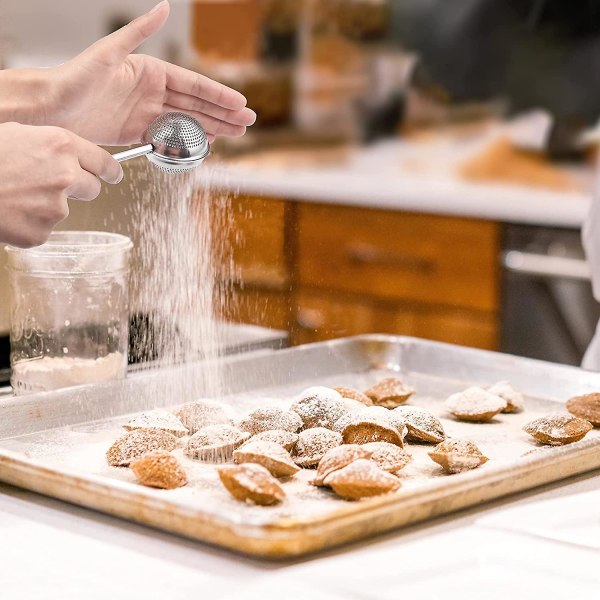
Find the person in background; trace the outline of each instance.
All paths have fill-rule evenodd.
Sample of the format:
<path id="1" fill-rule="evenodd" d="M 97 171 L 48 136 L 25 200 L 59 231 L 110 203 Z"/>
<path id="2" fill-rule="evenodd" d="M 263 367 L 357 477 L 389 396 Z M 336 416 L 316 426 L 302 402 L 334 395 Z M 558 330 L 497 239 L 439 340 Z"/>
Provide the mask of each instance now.
<path id="1" fill-rule="evenodd" d="M 169 3 L 165 0 L 121 29 L 95 43 L 73 59 L 55 68 L 0 70 L 0 241 L 24 248 L 43 244 L 54 227 L 68 216 L 68 198 L 91 200 L 100 195 L 101 180 L 114 185 L 124 177 L 120 164 L 98 145 L 128 145 L 138 142 L 149 123 L 163 111 L 183 111 L 196 118 L 203 126 L 211 143 L 217 135 L 240 136 L 255 122 L 256 114 L 246 106 L 246 99 L 238 92 L 199 74 L 154 58 L 132 52 L 165 24 L 169 14 Z"/>
<path id="2" fill-rule="evenodd" d="M 570 123 L 581 128 L 593 126 L 600 116 L 600 3 L 595 0 L 582 0 L 576 3 L 566 3 L 560 0 L 464 0 L 460 2 L 448 2 L 444 0 L 391 0 L 394 39 L 419 53 L 423 79 L 450 102 L 485 101 L 500 97 L 508 98 L 511 113 L 537 108 L 544 108 L 555 118 L 555 126 Z M 594 297 L 600 301 L 600 180 L 582 232 L 583 243 L 590 266 Z M 600 371 L 600 324 L 581 364 L 584 368 Z"/>
<path id="3" fill-rule="evenodd" d="M 511 114 L 534 109 L 545 109 L 559 121 L 576 122 L 589 127 L 600 117 L 600 3 L 595 0 L 581 0 L 575 4 L 557 0 L 462 0 L 458 2 L 443 0 L 390 0 L 391 16 L 391 35 L 394 42 L 417 53 L 424 77 L 444 95 L 449 102 L 484 102 L 499 98 L 507 98 Z"/>

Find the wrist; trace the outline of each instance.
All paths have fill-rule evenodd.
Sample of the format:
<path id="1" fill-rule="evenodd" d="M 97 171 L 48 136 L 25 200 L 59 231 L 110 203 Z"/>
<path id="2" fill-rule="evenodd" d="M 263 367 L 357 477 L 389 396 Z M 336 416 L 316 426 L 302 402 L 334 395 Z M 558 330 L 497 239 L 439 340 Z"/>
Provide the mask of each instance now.
<path id="1" fill-rule="evenodd" d="M 52 74 L 53 69 L 39 69 L 18 69 L 0 70 L 0 122 L 15 121 L 23 124 L 36 125 L 44 125 L 51 124 L 54 108 Z"/>

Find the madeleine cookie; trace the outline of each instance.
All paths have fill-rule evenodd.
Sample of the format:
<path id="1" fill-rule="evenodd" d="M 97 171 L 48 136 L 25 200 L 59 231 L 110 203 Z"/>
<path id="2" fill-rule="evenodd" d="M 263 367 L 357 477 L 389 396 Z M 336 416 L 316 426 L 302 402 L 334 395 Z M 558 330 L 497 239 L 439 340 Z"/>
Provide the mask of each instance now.
<path id="1" fill-rule="evenodd" d="M 359 391 L 352 388 L 342 387 L 335 387 L 334 389 L 344 398 L 356 401 L 366 406 L 372 406 L 373 402 L 367 395 Z"/>
<path id="2" fill-rule="evenodd" d="M 362 444 L 379 441 L 388 442 L 403 447 L 403 440 L 406 433 L 406 427 L 403 420 L 397 415 L 393 415 L 392 412 L 381 407 L 369 407 L 350 415 L 347 423 L 342 430 L 343 439 L 345 444 Z"/>
<path id="3" fill-rule="evenodd" d="M 278 429 L 295 433 L 302 427 L 302 420 L 295 412 L 284 409 L 278 406 L 267 406 L 256 408 L 252 410 L 236 422 L 237 426 L 242 430 L 254 435 L 266 431 Z"/>
<path id="4" fill-rule="evenodd" d="M 428 454 L 432 460 L 442 466 L 445 472 L 452 474 L 458 473 L 476 468 L 488 461 L 489 459 L 483 455 L 477 446 L 472 441 L 457 439 L 446 439 L 432 450 Z"/>
<path id="5" fill-rule="evenodd" d="M 566 404 L 567 410 L 576 417 L 589 421 L 594 427 L 600 427 L 600 393 L 592 393 L 575 397 L 568 400 Z"/>
<path id="6" fill-rule="evenodd" d="M 285 492 L 277 480 L 269 472 L 265 467 L 257 464 L 247 463 L 248 464 L 220 466 L 217 470 L 220 480 L 232 496 L 238 500 L 265 506 L 272 505 L 283 501 L 285 497 Z"/>
<path id="7" fill-rule="evenodd" d="M 254 435 L 247 443 L 255 441 L 262 441 L 273 442 L 285 448 L 289 452 L 291 452 L 295 446 L 298 440 L 298 434 L 292 432 L 279 429 L 274 430 L 268 430 Z"/>
<path id="8" fill-rule="evenodd" d="M 274 477 L 284 477 L 293 475 L 301 469 L 292 461 L 290 454 L 283 447 L 273 442 L 257 440 L 250 440 L 233 452 L 233 461 L 238 464 L 253 463 L 264 466 Z"/>
<path id="9" fill-rule="evenodd" d="M 386 378 L 373 386 L 363 393 L 370 398 L 374 405 L 381 406 L 387 408 L 394 408 L 406 402 L 415 392 L 413 388 L 404 383 L 399 378 Z"/>
<path id="10" fill-rule="evenodd" d="M 144 412 L 132 419 L 122 427 L 128 431 L 143 429 L 156 429 L 165 431 L 177 437 L 182 437 L 189 434 L 188 430 L 181 421 L 173 414 L 165 410 L 157 409 L 148 412 Z"/>
<path id="11" fill-rule="evenodd" d="M 391 473 L 395 473 L 403 468 L 412 460 L 412 456 L 399 446 L 385 442 L 370 442 L 359 447 L 364 449 L 370 453 L 369 459 L 376 463 L 382 469 Z"/>
<path id="12" fill-rule="evenodd" d="M 352 444 L 346 444 L 331 449 L 326 452 L 318 464 L 316 476 L 311 483 L 316 486 L 323 486 L 323 481 L 329 474 L 346 466 L 352 462 L 361 458 L 366 459 L 370 458 L 372 452 L 364 446 Z"/>
<path id="13" fill-rule="evenodd" d="M 162 450 L 167 451 L 174 450 L 177 446 L 177 438 L 168 432 L 157 429 L 137 429 L 127 433 L 116 440 L 108 450 L 106 455 L 108 463 L 113 466 L 127 466 L 134 460 L 148 453 Z"/>
<path id="14" fill-rule="evenodd" d="M 324 485 L 331 487 L 338 496 L 348 500 L 357 500 L 366 497 L 376 496 L 397 490 L 400 486 L 400 481 L 394 476 L 380 468 L 377 464 L 370 460 L 359 459 L 342 468 L 334 471 L 324 478 Z"/>
<path id="15" fill-rule="evenodd" d="M 201 399 L 194 402 L 182 406 L 175 414 L 188 430 L 190 435 L 194 434 L 199 430 L 205 427 L 213 425 L 226 424 L 231 425 L 233 422 L 233 414 L 232 410 L 228 405 L 209 399 Z"/>
<path id="16" fill-rule="evenodd" d="M 290 410 L 299 415 L 302 420 L 305 429 L 320 427 L 331 429 L 336 421 L 347 411 L 345 403 L 341 395 L 334 389 L 321 386 L 315 386 L 304 390 L 291 405 Z"/>
<path id="17" fill-rule="evenodd" d="M 160 451 L 145 455 L 131 462 L 130 467 L 141 485 L 163 489 L 173 489 L 187 485 L 187 477 L 184 470 L 175 456 L 165 451 Z"/>
<path id="18" fill-rule="evenodd" d="M 398 415 L 405 421 L 408 430 L 407 437 L 407 441 L 430 443 L 440 443 L 446 438 L 445 433 L 442 425 L 439 419 L 430 412 L 423 408 L 411 406 L 400 406 L 392 411 Z"/>
<path id="19" fill-rule="evenodd" d="M 314 468 L 328 451 L 342 444 L 342 436 L 338 433 L 322 427 L 315 427 L 303 431 L 299 434 L 299 438 L 294 450 L 293 461 L 302 468 Z"/>
<path id="20" fill-rule="evenodd" d="M 339 433 L 342 433 L 345 427 L 364 410 L 365 407 L 359 409 L 355 411 L 351 411 L 344 414 L 335 422 L 331 429 Z"/>
<path id="21" fill-rule="evenodd" d="M 461 392 L 452 395 L 446 400 L 445 405 L 446 409 L 457 419 L 465 421 L 484 422 L 488 421 L 506 408 L 506 400 L 479 387 L 473 386 Z"/>
<path id="22" fill-rule="evenodd" d="M 548 445 L 563 445 L 575 442 L 581 440 L 593 427 L 590 422 L 569 414 L 555 414 L 540 418 L 530 422 L 522 429 L 529 434 L 540 443 Z"/>
<path id="23" fill-rule="evenodd" d="M 250 438 L 250 434 L 239 429 L 231 425 L 223 424 L 204 427 L 189 438 L 185 451 L 186 455 L 191 459 L 211 463 L 223 463 L 231 460 L 235 450 Z"/>
<path id="24" fill-rule="evenodd" d="M 506 407 L 501 411 L 504 413 L 514 413 L 523 410 L 524 404 L 524 396 L 513 388 L 508 381 L 501 381 L 487 388 L 487 391 L 500 397 L 506 401 Z"/>

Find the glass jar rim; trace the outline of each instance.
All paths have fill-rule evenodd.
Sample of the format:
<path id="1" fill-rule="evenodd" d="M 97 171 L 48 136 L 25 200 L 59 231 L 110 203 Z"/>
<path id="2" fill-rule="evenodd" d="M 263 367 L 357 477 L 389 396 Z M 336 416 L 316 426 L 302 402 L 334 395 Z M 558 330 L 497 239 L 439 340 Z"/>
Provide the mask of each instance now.
<path id="1" fill-rule="evenodd" d="M 108 252 L 122 252 L 130 249 L 133 245 L 131 239 L 125 235 L 108 232 L 94 231 L 56 231 L 51 233 L 48 241 L 39 246 L 25 249 L 9 245 L 5 246 L 5 251 L 10 254 L 26 255 L 33 258 L 37 256 L 47 258 L 52 256 L 56 257 L 98 254 L 104 255 Z"/>
<path id="2" fill-rule="evenodd" d="M 5 247 L 8 258 L 8 272 L 45 277 L 80 277 L 115 273 L 128 268 L 128 257 L 133 244 L 127 236 L 108 232 L 88 231 L 60 231 L 51 233 L 49 240 L 41 246 L 25 249 L 9 246 Z"/>

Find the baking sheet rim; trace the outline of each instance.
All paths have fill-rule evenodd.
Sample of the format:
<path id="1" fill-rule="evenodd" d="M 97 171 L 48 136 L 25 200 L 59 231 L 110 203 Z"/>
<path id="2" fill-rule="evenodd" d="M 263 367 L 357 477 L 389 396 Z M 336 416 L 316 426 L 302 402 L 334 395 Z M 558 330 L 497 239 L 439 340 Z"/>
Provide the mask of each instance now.
<path id="1" fill-rule="evenodd" d="M 103 476 L 85 475 L 69 470 L 60 472 L 7 450 L 0 450 L 0 480 L 39 493 L 125 519 L 257 557 L 283 559 L 307 554 L 420 522 L 488 501 L 594 470 L 600 468 L 600 439 L 578 441 L 574 452 L 564 452 L 565 446 L 544 449 L 543 456 L 531 456 L 517 468 L 512 464 L 493 466 L 448 477 L 447 486 L 440 490 L 439 480 L 416 490 L 391 494 L 350 503 L 332 512 L 303 520 L 283 519 L 270 524 L 240 523 L 167 499 L 159 499 L 160 490 L 148 490 L 129 482 L 107 479 Z M 394 515 L 403 509 L 418 509 L 420 505 L 428 509 L 415 516 L 407 515 L 402 520 L 390 520 L 389 524 L 376 524 L 378 519 Z M 164 514 L 191 521 L 192 529 L 165 524 Z M 349 521 L 352 526 L 367 525 L 363 532 L 343 532 Z M 335 542 L 319 540 L 319 535 L 339 533 Z M 576 464 L 561 477 L 555 477 L 558 469 L 571 463 Z M 197 533 L 198 524 L 209 526 L 214 535 Z M 122 512 L 118 506 L 111 507 L 109 502 L 116 501 L 130 508 Z M 230 540 L 222 538 L 228 532 L 235 538 Z M 89 494 L 89 499 L 80 496 Z"/>

